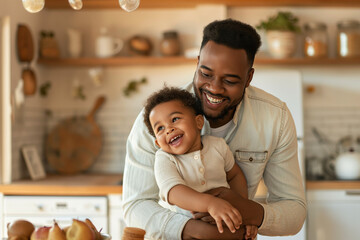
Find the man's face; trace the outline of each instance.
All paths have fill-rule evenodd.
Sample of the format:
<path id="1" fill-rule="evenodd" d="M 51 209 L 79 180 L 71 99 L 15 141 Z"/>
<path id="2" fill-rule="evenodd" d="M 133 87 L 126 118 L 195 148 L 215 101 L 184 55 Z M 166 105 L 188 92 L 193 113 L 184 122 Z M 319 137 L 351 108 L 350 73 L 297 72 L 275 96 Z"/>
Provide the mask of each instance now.
<path id="1" fill-rule="evenodd" d="M 201 102 L 204 114 L 212 127 L 219 127 L 230 121 L 233 117 L 236 107 L 242 100 L 245 88 L 248 87 L 252 79 L 254 69 L 249 67 L 246 51 L 242 49 L 233 49 L 226 46 L 210 41 L 202 48 L 199 56 L 198 63 L 193 82 L 196 95 Z"/>

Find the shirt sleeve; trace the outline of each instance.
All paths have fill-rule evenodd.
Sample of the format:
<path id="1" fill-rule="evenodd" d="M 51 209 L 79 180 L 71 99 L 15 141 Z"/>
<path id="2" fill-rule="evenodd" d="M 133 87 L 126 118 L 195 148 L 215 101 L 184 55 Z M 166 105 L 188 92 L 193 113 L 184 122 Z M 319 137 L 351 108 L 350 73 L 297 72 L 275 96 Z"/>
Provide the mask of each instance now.
<path id="1" fill-rule="evenodd" d="M 180 175 L 176 165 L 176 159 L 171 155 L 160 150 L 156 152 L 155 159 L 155 165 L 154 169 L 156 181 L 158 185 L 160 194 L 160 198 L 164 201 L 170 204 L 168 201 L 168 195 L 170 190 L 175 186 L 180 184 L 187 185 L 183 179 Z"/>
<path id="2" fill-rule="evenodd" d="M 183 215 L 171 211 L 159 205 L 159 189 L 156 183 L 154 172 L 154 166 L 155 154 L 157 148 L 154 142 L 154 138 L 149 134 L 143 121 L 143 112 L 141 112 L 135 121 L 127 141 L 125 165 L 123 180 L 123 202 L 124 218 L 127 226 L 142 228 L 146 231 L 146 238 L 151 239 L 181 239 L 182 232 L 185 225 L 189 218 Z"/>
<path id="3" fill-rule="evenodd" d="M 264 215 L 263 222 L 259 230 L 259 234 L 271 236 L 292 235 L 296 234 L 301 229 L 306 217 L 306 207 L 305 192 L 298 162 L 297 145 L 297 139 L 295 125 L 291 115 L 285 104 L 282 113 L 282 117 L 279 137 L 277 147 L 271 156 L 266 166 L 263 178 L 268 190 L 269 196 L 266 204 L 261 204 L 264 208 Z"/>

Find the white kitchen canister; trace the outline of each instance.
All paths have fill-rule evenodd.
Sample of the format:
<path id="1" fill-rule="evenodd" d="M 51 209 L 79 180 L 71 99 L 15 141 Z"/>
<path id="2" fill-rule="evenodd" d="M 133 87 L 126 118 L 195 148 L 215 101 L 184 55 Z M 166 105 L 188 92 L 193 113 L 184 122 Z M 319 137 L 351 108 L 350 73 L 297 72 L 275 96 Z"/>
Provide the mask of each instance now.
<path id="1" fill-rule="evenodd" d="M 343 180 L 355 180 L 360 179 L 360 153 L 352 152 L 347 152 L 342 154 L 341 154 L 336 158 L 335 163 L 335 173 L 337 178 Z"/>

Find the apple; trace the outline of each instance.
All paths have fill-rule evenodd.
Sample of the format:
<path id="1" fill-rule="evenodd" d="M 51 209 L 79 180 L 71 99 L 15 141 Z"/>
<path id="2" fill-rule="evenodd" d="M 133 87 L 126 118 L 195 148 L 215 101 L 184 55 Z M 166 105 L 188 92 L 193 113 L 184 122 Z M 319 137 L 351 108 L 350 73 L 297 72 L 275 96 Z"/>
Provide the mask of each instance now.
<path id="1" fill-rule="evenodd" d="M 48 240 L 49 230 L 50 232 L 51 227 L 49 226 L 42 226 L 44 227 L 40 227 L 35 230 L 31 235 L 30 240 Z"/>
<path id="2" fill-rule="evenodd" d="M 54 219 L 54 223 L 53 225 L 49 231 L 48 240 L 66 240 L 66 236 L 64 231 L 60 228 L 56 221 Z"/>
<path id="3" fill-rule="evenodd" d="M 93 231 L 90 226 L 83 221 L 75 219 L 73 219 L 72 223 L 69 229 L 67 230 L 66 235 L 66 239 L 69 240 L 96 240 L 94 231 Z"/>

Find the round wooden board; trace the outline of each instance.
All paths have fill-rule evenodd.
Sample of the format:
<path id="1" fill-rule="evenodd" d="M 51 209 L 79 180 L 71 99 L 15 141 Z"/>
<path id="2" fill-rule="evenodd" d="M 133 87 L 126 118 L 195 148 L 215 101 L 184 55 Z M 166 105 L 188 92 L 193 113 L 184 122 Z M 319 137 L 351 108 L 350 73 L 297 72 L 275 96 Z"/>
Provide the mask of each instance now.
<path id="1" fill-rule="evenodd" d="M 65 119 L 56 126 L 47 137 L 45 152 L 47 160 L 52 167 L 58 172 L 64 174 L 75 174 L 86 170 L 93 165 L 102 148 L 102 134 L 100 128 L 94 119 L 94 115 L 97 109 L 101 106 L 104 101 L 104 98 L 99 98 L 88 116 L 76 117 Z"/>

